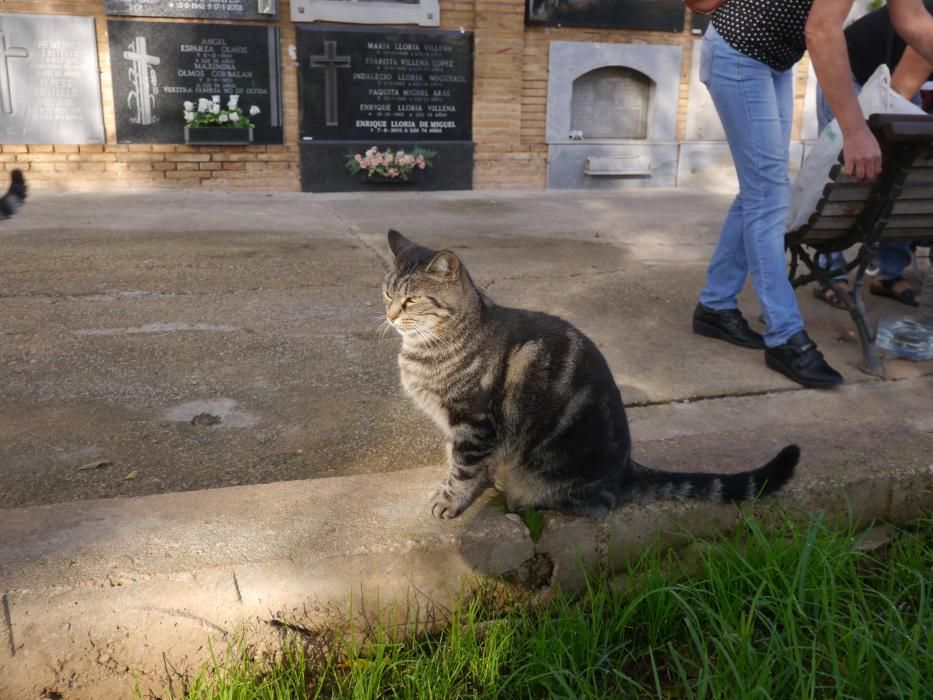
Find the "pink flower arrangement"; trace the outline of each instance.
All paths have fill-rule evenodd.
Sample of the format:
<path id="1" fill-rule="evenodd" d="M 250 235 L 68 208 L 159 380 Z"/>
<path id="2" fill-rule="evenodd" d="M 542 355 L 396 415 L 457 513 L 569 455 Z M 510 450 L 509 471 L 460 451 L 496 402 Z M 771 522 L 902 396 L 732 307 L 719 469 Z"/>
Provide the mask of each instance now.
<path id="1" fill-rule="evenodd" d="M 432 165 L 432 159 L 436 152 L 415 147 L 409 152 L 399 149 L 393 149 L 389 148 L 381 152 L 377 146 L 373 146 L 361 154 L 357 153 L 348 156 L 346 166 L 351 174 L 355 175 L 360 172 L 365 171 L 368 176 L 379 175 L 387 178 L 404 180 L 409 178 L 415 170 L 424 170 Z"/>

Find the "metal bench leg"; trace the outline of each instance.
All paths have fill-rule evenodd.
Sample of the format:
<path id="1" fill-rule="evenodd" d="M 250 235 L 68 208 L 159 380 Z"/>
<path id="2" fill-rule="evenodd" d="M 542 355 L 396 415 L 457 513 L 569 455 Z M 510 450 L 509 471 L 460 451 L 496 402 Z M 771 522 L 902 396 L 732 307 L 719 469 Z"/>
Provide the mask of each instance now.
<path id="1" fill-rule="evenodd" d="M 845 267 L 845 271 L 856 269 L 853 292 L 850 297 L 832 277 L 840 270 L 827 270 L 818 266 L 816 255 L 812 256 L 798 243 L 790 244 L 792 254 L 791 267 L 791 283 L 796 288 L 814 281 L 832 289 L 839 299 L 844 300 L 845 309 L 849 312 L 858 332 L 862 351 L 862 360 L 858 367 L 866 373 L 875 376 L 884 377 L 884 366 L 877 351 L 875 341 L 876 335 L 872 327 L 863 302 L 862 290 L 867 268 L 873 263 L 878 246 L 877 242 L 863 244 L 856 258 Z M 810 272 L 800 275 L 796 275 L 799 261 L 803 263 Z"/>
<path id="2" fill-rule="evenodd" d="M 865 274 L 874 257 L 876 245 L 863 245 L 859 253 L 859 262 L 854 280 L 852 297 L 855 303 L 848 305 L 848 310 L 858 331 L 862 352 L 862 361 L 859 366 L 862 371 L 873 376 L 884 377 L 884 366 L 877 351 L 876 342 L 876 334 L 869 319 L 864 305 L 862 292 Z"/>

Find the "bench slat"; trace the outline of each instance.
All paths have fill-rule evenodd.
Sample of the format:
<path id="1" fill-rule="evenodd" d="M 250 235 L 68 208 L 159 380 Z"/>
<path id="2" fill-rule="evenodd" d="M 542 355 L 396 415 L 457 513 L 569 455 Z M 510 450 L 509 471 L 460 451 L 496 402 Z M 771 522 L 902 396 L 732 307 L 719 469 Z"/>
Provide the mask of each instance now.
<path id="1" fill-rule="evenodd" d="M 911 169 L 905 181 L 905 186 L 913 187 L 916 186 L 926 186 L 928 189 L 933 187 L 933 169 L 923 168 L 925 169 Z"/>
<path id="2" fill-rule="evenodd" d="M 926 231 L 922 229 L 912 228 L 890 228 L 886 227 L 881 237 L 884 240 L 929 240 L 933 239 L 933 229 Z"/>
<path id="3" fill-rule="evenodd" d="M 892 215 L 915 214 L 933 214 L 933 192 L 929 192 L 929 198 L 925 199 L 907 200 L 902 197 L 897 200 L 892 211 Z M 931 227 L 933 225 L 933 219 L 929 219 Z"/>
<path id="4" fill-rule="evenodd" d="M 806 233 L 798 237 L 799 242 L 806 244 L 823 243 L 827 243 L 844 237 L 847 233 L 845 230 L 828 230 L 814 231 L 808 230 Z"/>
<path id="5" fill-rule="evenodd" d="M 827 185 L 828 192 L 824 192 L 827 202 L 843 202 L 852 201 L 865 202 L 872 188 L 872 184 L 850 183 L 835 183 Z"/>
<path id="6" fill-rule="evenodd" d="M 845 201 L 835 202 L 829 201 L 823 207 L 820 213 L 822 217 L 831 216 L 829 217 L 844 216 L 856 216 L 861 212 L 865 205 L 864 199 L 860 201 Z"/>
<path id="7" fill-rule="evenodd" d="M 933 220 L 929 216 L 921 215 L 903 215 L 892 216 L 888 219 L 887 226 L 894 228 L 901 228 L 905 229 L 912 228 L 929 229 L 933 234 Z"/>
<path id="8" fill-rule="evenodd" d="M 883 132 L 888 141 L 928 141 L 933 140 L 933 122 L 928 115 L 912 115 L 872 114 L 869 119 L 870 126 Z"/>
<path id="9" fill-rule="evenodd" d="M 824 195 L 826 203 L 841 202 L 866 202 L 872 189 L 872 184 L 827 184 L 828 194 Z M 933 199 L 933 189 L 928 185 L 921 184 L 916 186 L 904 185 L 898 200 L 918 200 Z"/>
<path id="10" fill-rule="evenodd" d="M 822 216 L 810 226 L 810 230 L 818 231 L 827 230 L 848 230 L 856 221 L 856 216 L 842 216 L 832 217 Z"/>

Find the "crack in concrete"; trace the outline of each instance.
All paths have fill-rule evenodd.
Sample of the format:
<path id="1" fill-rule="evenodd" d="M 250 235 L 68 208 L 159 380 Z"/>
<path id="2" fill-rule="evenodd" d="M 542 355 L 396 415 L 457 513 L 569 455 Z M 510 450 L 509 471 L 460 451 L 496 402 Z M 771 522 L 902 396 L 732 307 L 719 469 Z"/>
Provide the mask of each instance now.
<path id="1" fill-rule="evenodd" d="M 43 292 L 12 294 L 0 293 L 0 299 L 7 300 L 49 300 L 55 302 L 93 302 L 105 300 L 114 301 L 150 301 L 154 299 L 161 300 L 187 298 L 218 297 L 257 292 L 288 292 L 327 289 L 370 289 L 366 286 L 353 287 L 345 282 L 294 285 L 285 287 L 258 287 L 228 289 L 206 292 L 188 292 L 166 293 L 154 292 L 141 295 L 102 294 L 98 292 L 93 292 L 74 294 L 58 294 Z"/>
<path id="2" fill-rule="evenodd" d="M 717 400 L 764 396 L 770 395 L 804 391 L 810 391 L 805 387 L 799 386 L 767 389 L 740 392 L 714 394 L 702 396 L 659 400 L 637 401 L 625 401 L 625 408 L 643 408 L 681 404 L 691 404 Z M 909 377 L 893 379 L 887 379 L 883 382 L 867 377 L 863 379 L 847 379 L 846 384 L 850 386 L 856 386 L 873 385 L 883 383 L 888 384 L 896 382 L 910 382 L 933 375 L 933 369 L 929 372 L 922 372 L 919 377 Z M 626 386 L 619 384 L 619 389 L 624 392 Z"/>
<path id="3" fill-rule="evenodd" d="M 237 598 L 237 600 L 241 605 L 243 602 L 243 598 L 238 579 L 237 578 L 235 570 L 232 574 L 233 582 Z"/>
<path id="4" fill-rule="evenodd" d="M 346 229 L 348 233 L 352 236 L 366 249 L 370 250 L 376 257 L 382 266 L 385 267 L 389 265 L 390 261 L 388 257 L 384 251 L 369 242 L 358 232 L 357 228 L 350 223 L 336 211 L 330 203 L 326 203 L 325 205 L 330 214 Z"/>
<path id="5" fill-rule="evenodd" d="M 522 562 L 518 567 L 502 574 L 502 578 L 509 583 L 533 591 L 540 590 L 549 586 L 553 577 L 555 566 L 553 559 L 547 554 L 536 551 L 530 558 Z"/>
<path id="6" fill-rule="evenodd" d="M 206 628 L 216 631 L 226 637 L 230 633 L 226 629 L 206 619 L 179 609 L 152 607 L 153 606 L 146 606 L 142 607 L 132 608 L 139 611 L 160 613 L 172 617 L 179 617 L 194 621 Z"/>
<path id="7" fill-rule="evenodd" d="M 275 618 L 264 621 L 270 626 L 276 629 L 282 629 L 299 634 L 306 639 L 315 641 L 319 639 L 321 635 L 305 626 L 298 624 L 288 622 Z"/>
<path id="8" fill-rule="evenodd" d="M 535 274 L 513 275 L 500 276 L 481 283 L 478 279 L 474 280 L 479 288 L 485 291 L 491 287 L 498 281 L 527 281 L 550 280 L 567 280 L 583 278 L 595 278 L 603 276 L 626 274 L 631 272 L 633 268 L 619 268 L 608 270 L 587 271 L 559 274 Z M 678 264 L 695 264 L 683 262 Z M 696 265 L 703 265 L 699 261 Z M 639 260 L 639 265 L 643 262 Z"/>
<path id="9" fill-rule="evenodd" d="M 12 658 L 16 656 L 16 652 L 11 613 L 9 605 L 8 594 L 4 593 L 2 596 L 2 604 L 4 621 L 7 627 L 8 641 Z"/>

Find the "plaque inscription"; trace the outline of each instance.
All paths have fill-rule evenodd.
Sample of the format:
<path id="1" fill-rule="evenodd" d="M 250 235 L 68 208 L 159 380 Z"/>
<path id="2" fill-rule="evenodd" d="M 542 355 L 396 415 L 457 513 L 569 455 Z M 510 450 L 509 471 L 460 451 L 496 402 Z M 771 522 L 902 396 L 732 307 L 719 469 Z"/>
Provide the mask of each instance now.
<path id="1" fill-rule="evenodd" d="M 278 19 L 277 0 L 105 0 L 105 10 L 108 15 L 121 15 L 147 17 L 176 17 L 214 19 L 272 20 Z"/>
<path id="2" fill-rule="evenodd" d="M 239 94 L 241 108 L 259 107 L 261 113 L 254 117 L 254 142 L 259 143 L 283 143 L 278 47 L 279 36 L 277 27 L 265 26 L 160 23 L 111 20 L 108 24 L 118 143 L 184 143 L 183 102 L 220 95 L 224 105 L 230 95 Z"/>
<path id="3" fill-rule="evenodd" d="M 396 141 L 469 141 L 472 133 L 472 34 L 468 32 L 368 29 L 309 28 L 298 31 L 298 48 L 302 85 L 302 136 L 306 139 Z"/>
<path id="4" fill-rule="evenodd" d="M 104 134 L 94 21 L 91 17 L 0 14 L 0 144 L 73 144 L 104 143 Z"/>

